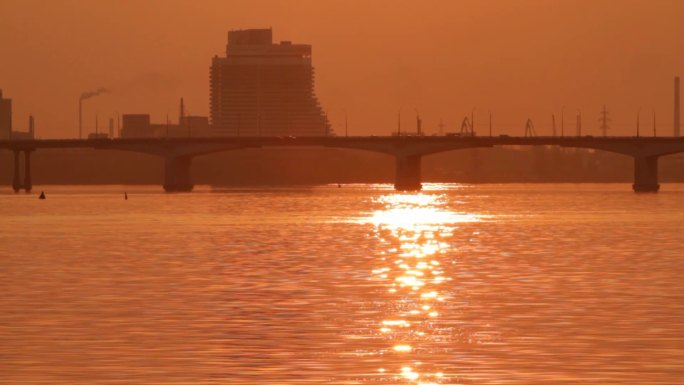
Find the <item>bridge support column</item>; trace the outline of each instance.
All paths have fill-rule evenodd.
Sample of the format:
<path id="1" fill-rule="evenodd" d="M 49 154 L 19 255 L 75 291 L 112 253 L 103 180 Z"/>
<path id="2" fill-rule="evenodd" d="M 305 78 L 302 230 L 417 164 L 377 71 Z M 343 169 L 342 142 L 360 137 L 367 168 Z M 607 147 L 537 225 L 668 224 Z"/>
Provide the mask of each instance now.
<path id="1" fill-rule="evenodd" d="M 12 186 L 15 193 L 18 193 L 22 187 L 21 181 L 20 178 L 20 151 L 15 149 L 14 154 L 14 165 L 13 182 Z"/>
<path id="2" fill-rule="evenodd" d="M 187 156 L 183 156 L 179 157 L 165 157 L 165 178 L 163 187 L 166 192 L 187 192 L 192 191 L 193 185 L 191 182 L 190 173 L 191 157 Z"/>
<path id="3" fill-rule="evenodd" d="M 24 166 L 25 168 L 24 185 L 23 185 L 25 192 L 29 193 L 30 192 L 32 188 L 31 171 L 31 165 L 30 160 L 31 150 L 25 150 L 24 154 L 25 156 L 25 162 Z"/>
<path id="4" fill-rule="evenodd" d="M 396 156 L 396 163 L 395 189 L 401 191 L 418 191 L 422 189 L 421 178 L 421 155 L 412 155 L 410 156 Z"/>
<path id="5" fill-rule="evenodd" d="M 658 175 L 658 156 L 651 156 L 649 157 L 634 157 L 634 179 L 633 190 L 636 192 L 656 192 L 659 190 Z"/>

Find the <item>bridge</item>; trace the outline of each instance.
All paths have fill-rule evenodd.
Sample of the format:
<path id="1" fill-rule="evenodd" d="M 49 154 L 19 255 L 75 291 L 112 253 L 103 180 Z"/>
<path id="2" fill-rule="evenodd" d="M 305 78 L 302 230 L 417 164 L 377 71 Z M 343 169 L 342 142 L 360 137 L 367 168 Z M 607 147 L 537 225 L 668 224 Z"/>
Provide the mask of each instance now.
<path id="1" fill-rule="evenodd" d="M 164 189 L 168 192 L 187 192 L 193 190 L 190 167 L 193 157 L 217 152 L 251 148 L 274 147 L 293 147 L 314 146 L 363 150 L 383 153 L 396 158 L 395 189 L 402 191 L 415 191 L 421 189 L 421 161 L 423 156 L 446 151 L 497 146 L 554 146 L 591 149 L 618 153 L 634 158 L 634 176 L 633 191 L 638 192 L 655 192 L 659 191 L 658 174 L 658 157 L 684 151 L 684 137 L 597 137 L 587 136 L 565 137 L 514 137 L 503 135 L 486 137 L 466 136 L 403 136 L 329 137 L 219 137 L 88 139 L 0 140 L 0 149 L 14 151 L 13 190 L 18 193 L 22 188 L 27 192 L 31 190 L 31 152 L 41 149 L 72 148 L 85 148 L 130 151 L 160 156 L 165 159 Z M 24 156 L 24 177 L 22 182 L 19 169 L 22 151 Z"/>

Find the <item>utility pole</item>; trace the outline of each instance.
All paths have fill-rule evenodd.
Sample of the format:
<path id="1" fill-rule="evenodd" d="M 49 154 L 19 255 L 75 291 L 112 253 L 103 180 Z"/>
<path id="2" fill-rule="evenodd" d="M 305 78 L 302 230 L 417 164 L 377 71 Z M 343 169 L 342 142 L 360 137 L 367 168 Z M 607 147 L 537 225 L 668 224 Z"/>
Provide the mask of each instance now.
<path id="1" fill-rule="evenodd" d="M 529 137 L 536 136 L 536 132 L 535 131 L 534 126 L 531 119 L 529 117 L 526 122 L 525 129 L 525 137 Z"/>
<path id="2" fill-rule="evenodd" d="M 577 135 L 578 137 L 581 136 L 581 112 L 578 111 L 577 119 L 576 121 Z"/>
<path id="3" fill-rule="evenodd" d="M 117 134 L 120 139 L 121 137 L 121 117 L 118 111 L 115 111 L 115 112 L 117 116 Z"/>
<path id="4" fill-rule="evenodd" d="M 422 121 L 417 111 L 416 110 L 417 115 L 416 116 L 416 125 L 417 135 L 420 136 L 422 135 Z"/>
<path id="5" fill-rule="evenodd" d="M 348 137 L 348 120 L 347 113 L 345 110 L 345 137 Z"/>
<path id="6" fill-rule="evenodd" d="M 678 75 L 674 79 L 674 130 L 673 137 L 680 137 L 680 79 Z"/>
<path id="7" fill-rule="evenodd" d="M 561 137 L 564 137 L 564 108 L 562 109 L 561 118 Z"/>
<path id="8" fill-rule="evenodd" d="M 604 105 L 602 110 L 600 114 L 599 122 L 601 123 L 600 128 L 602 131 L 604 137 L 608 136 L 607 135 L 607 131 L 610 127 L 608 126 L 608 122 L 610 122 L 610 119 L 608 115 L 609 115 L 605 105 Z"/>
<path id="9" fill-rule="evenodd" d="M 83 98 L 79 98 L 79 139 L 82 139 L 82 102 Z M 10 136 L 11 134 L 11 129 L 10 131 Z"/>
<path id="10" fill-rule="evenodd" d="M 180 98 L 179 117 L 179 126 L 181 126 L 182 127 L 185 123 L 186 125 L 185 118 L 185 110 L 184 101 L 182 97 Z"/>
<path id="11" fill-rule="evenodd" d="M 35 126 L 34 117 L 31 113 L 29 116 L 29 133 L 31 138 L 34 139 L 35 139 Z"/>
<path id="12" fill-rule="evenodd" d="M 471 136 L 473 136 L 475 135 L 474 116 L 474 112 L 475 108 L 474 107 L 471 111 L 471 118 L 470 122 L 471 130 Z"/>
<path id="13" fill-rule="evenodd" d="M 492 114 L 490 110 L 489 115 L 489 136 L 492 137 Z"/>

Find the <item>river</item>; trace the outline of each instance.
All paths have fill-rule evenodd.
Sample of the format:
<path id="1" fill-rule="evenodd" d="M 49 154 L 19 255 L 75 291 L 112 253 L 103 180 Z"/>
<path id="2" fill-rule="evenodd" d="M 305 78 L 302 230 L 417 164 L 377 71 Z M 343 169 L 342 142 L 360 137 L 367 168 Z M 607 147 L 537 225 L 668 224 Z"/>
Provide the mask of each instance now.
<path id="1" fill-rule="evenodd" d="M 362 185 L 213 189 L 201 185 L 191 194 L 164 194 L 158 186 L 36 186 L 32 195 L 10 193 L 7 187 L 0 195 L 0 384 L 509 384 L 672 384 L 684 382 L 684 184 L 664 184 L 658 194 L 635 194 L 627 184 L 521 184 L 487 185 L 427 184 L 421 193 L 397 193 L 388 185 Z M 48 199 L 36 199 L 42 189 Z"/>

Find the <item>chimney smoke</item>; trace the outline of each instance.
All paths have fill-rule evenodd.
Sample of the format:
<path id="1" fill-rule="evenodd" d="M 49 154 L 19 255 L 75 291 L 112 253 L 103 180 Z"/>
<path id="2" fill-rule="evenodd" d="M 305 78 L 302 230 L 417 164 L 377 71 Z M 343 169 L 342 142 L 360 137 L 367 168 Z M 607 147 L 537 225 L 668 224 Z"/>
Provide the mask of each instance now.
<path id="1" fill-rule="evenodd" d="M 91 98 L 105 93 L 109 93 L 111 91 L 103 87 L 101 87 L 95 90 L 83 92 L 80 96 L 79 101 L 79 139 L 82 139 L 82 102 L 83 100 Z"/>
<path id="2" fill-rule="evenodd" d="M 101 87 L 97 89 L 96 90 L 83 92 L 80 97 L 80 100 L 88 99 L 105 93 L 109 93 L 110 91 L 105 88 Z"/>

